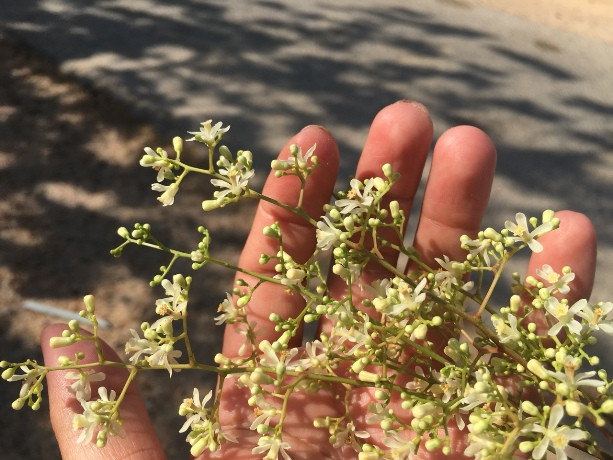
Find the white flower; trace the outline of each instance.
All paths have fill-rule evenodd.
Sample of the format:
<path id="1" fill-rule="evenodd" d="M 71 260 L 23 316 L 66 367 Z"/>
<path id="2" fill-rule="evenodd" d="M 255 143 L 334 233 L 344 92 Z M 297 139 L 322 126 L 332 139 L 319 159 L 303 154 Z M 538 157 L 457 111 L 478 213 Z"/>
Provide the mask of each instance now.
<path id="1" fill-rule="evenodd" d="M 306 275 L 305 270 L 297 268 L 291 268 L 287 269 L 285 275 L 281 274 L 278 274 L 274 276 L 275 279 L 279 279 L 284 286 L 292 286 L 301 284 L 304 279 Z"/>
<path id="2" fill-rule="evenodd" d="M 171 365 L 178 364 L 176 358 L 179 358 L 183 353 L 179 350 L 175 350 L 171 344 L 167 343 L 157 347 L 157 349 L 152 349 L 153 353 L 149 356 L 146 359 L 151 366 L 164 366 L 168 371 L 171 377 L 173 370 Z"/>
<path id="3" fill-rule="evenodd" d="M 546 370 L 545 371 L 548 375 L 557 381 L 557 391 L 563 391 L 564 396 L 569 396 L 580 387 L 583 386 L 600 387 L 606 383 L 599 379 L 589 379 L 597 373 L 595 371 L 591 371 L 580 373 L 575 372 L 577 369 L 574 364 L 574 358 L 569 356 L 566 361 L 564 368 L 565 372 L 558 372 Z"/>
<path id="4" fill-rule="evenodd" d="M 5 380 L 9 382 L 18 381 L 22 380 L 22 385 L 20 391 L 19 397 L 21 398 L 25 396 L 30 392 L 30 389 L 35 383 L 42 392 L 43 386 L 42 381 L 43 380 L 39 381 L 39 377 L 44 369 L 40 368 L 34 368 L 30 369 L 27 365 L 23 365 L 19 367 L 25 374 L 17 374 L 15 373 Z"/>
<path id="5" fill-rule="evenodd" d="M 160 315 L 168 315 L 175 319 L 179 319 L 183 317 L 188 302 L 186 298 L 183 294 L 183 285 L 178 281 L 171 282 L 167 279 L 165 279 L 160 283 L 165 290 L 165 292 L 168 297 L 156 300 L 156 312 Z M 151 328 L 156 329 L 155 324 Z"/>
<path id="6" fill-rule="evenodd" d="M 271 343 L 267 340 L 262 340 L 258 346 L 263 355 L 261 361 L 261 365 L 273 367 L 277 368 L 278 365 L 284 365 L 287 370 L 295 369 L 297 365 L 297 362 L 290 364 L 290 361 L 295 357 L 298 352 L 297 348 L 282 351 L 279 357 L 272 347 Z"/>
<path id="7" fill-rule="evenodd" d="M 91 382 L 96 382 L 103 381 L 106 377 L 103 372 L 95 372 L 91 369 L 85 371 L 81 370 L 70 371 L 65 374 L 65 378 L 69 380 L 77 380 L 68 387 L 68 392 L 75 395 L 76 399 L 88 401 L 91 397 Z"/>
<path id="8" fill-rule="evenodd" d="M 175 196 L 179 188 L 177 184 L 173 183 L 169 185 L 164 185 L 157 183 L 151 185 L 151 189 L 158 192 L 162 193 L 157 199 L 161 202 L 163 206 L 169 206 L 173 204 Z"/>
<path id="9" fill-rule="evenodd" d="M 316 148 L 316 144 L 310 147 L 305 154 L 302 153 L 302 149 L 298 146 L 294 144 L 291 148 L 292 148 L 292 154 L 295 153 L 296 157 L 292 156 L 284 160 L 290 165 L 296 164 L 299 169 L 305 169 L 308 164 L 308 160 L 314 152 Z"/>
<path id="10" fill-rule="evenodd" d="M 255 398 L 256 398 L 256 406 L 254 410 L 256 417 L 253 421 L 250 427 L 251 430 L 256 430 L 260 425 L 264 425 L 269 426 L 271 418 L 279 414 L 280 412 L 279 410 L 267 402 L 261 394 L 257 394 Z"/>
<path id="11" fill-rule="evenodd" d="M 587 304 L 587 300 L 583 299 L 576 302 L 570 309 L 566 301 L 560 301 L 554 297 L 549 297 L 545 302 L 545 308 L 558 322 L 551 327 L 548 331 L 548 334 L 555 337 L 565 325 L 570 332 L 577 335 L 581 333 L 582 327 L 581 323 L 574 318 Z"/>
<path id="12" fill-rule="evenodd" d="M 350 182 L 351 189 L 347 194 L 345 199 L 335 200 L 335 207 L 344 208 L 340 210 L 341 214 L 355 214 L 367 211 L 374 201 L 373 190 L 375 182 L 373 178 L 367 180 L 364 184 L 359 180 L 354 178 Z"/>
<path id="13" fill-rule="evenodd" d="M 537 241 L 536 238 L 552 230 L 554 226 L 553 222 L 547 222 L 540 225 L 531 232 L 529 232 L 529 228 L 526 216 L 522 212 L 515 214 L 516 222 L 508 221 L 505 222 L 505 228 L 514 234 L 515 236 L 511 237 L 513 241 L 527 244 L 532 251 L 536 253 L 541 252 L 543 248 L 542 244 Z"/>
<path id="14" fill-rule="evenodd" d="M 513 342 L 517 342 L 521 338 L 521 334 L 517 328 L 517 317 L 514 315 L 509 313 L 507 315 L 507 319 L 508 325 L 499 315 L 492 315 L 491 320 L 496 332 L 500 339 L 501 343 Z"/>
<path id="15" fill-rule="evenodd" d="M 356 438 L 365 439 L 371 436 L 367 431 L 356 431 L 353 423 L 349 421 L 344 428 L 338 431 L 334 434 L 335 438 L 333 445 L 333 447 L 338 448 L 344 445 L 351 445 L 353 449 L 357 452 L 361 452 L 361 446 Z"/>
<path id="16" fill-rule="evenodd" d="M 456 285 L 463 284 L 461 287 L 467 290 L 472 288 L 472 282 L 470 281 L 464 284 L 462 280 L 463 277 L 466 272 L 466 268 L 463 263 L 451 260 L 445 255 L 443 259 L 435 258 L 435 261 L 441 266 L 443 270 L 439 270 L 435 275 L 436 286 L 442 295 L 446 290 L 452 288 Z M 456 290 L 452 289 L 450 290 L 454 291 Z"/>
<path id="17" fill-rule="evenodd" d="M 215 192 L 214 195 L 217 201 L 221 205 L 223 205 L 225 197 L 229 195 L 230 198 L 239 197 L 248 187 L 249 180 L 254 176 L 255 172 L 252 168 L 248 170 L 240 163 L 231 163 L 226 157 L 222 156 L 219 161 L 223 167 L 219 169 L 219 174 L 226 177 L 226 179 L 211 179 L 211 184 L 221 189 Z"/>
<path id="18" fill-rule="evenodd" d="M 330 350 L 329 346 L 331 342 L 324 343 L 319 340 L 315 340 L 311 342 L 306 342 L 305 349 L 306 357 L 305 357 L 297 361 L 297 367 L 304 369 L 304 370 L 309 369 L 309 373 L 324 373 L 329 363 L 328 357 L 329 353 L 335 350 Z M 336 348 L 334 344 L 332 348 Z"/>
<path id="19" fill-rule="evenodd" d="M 317 224 L 316 234 L 317 242 L 317 247 L 324 250 L 327 250 L 331 248 L 339 241 L 341 236 L 343 232 L 338 228 L 333 225 L 327 216 L 323 216 L 323 221 L 318 221 Z"/>
<path id="20" fill-rule="evenodd" d="M 104 387 L 98 388 L 99 399 L 88 401 L 80 400 L 83 410 L 83 414 L 75 414 L 73 418 L 73 430 L 82 430 L 77 441 L 79 443 L 88 443 L 92 440 L 95 430 L 107 424 L 108 433 L 112 435 L 116 434 L 122 437 L 125 437 L 125 432 L 116 417 L 111 417 L 116 410 L 116 405 L 115 400 L 116 394 L 114 390 L 109 391 Z"/>
<path id="21" fill-rule="evenodd" d="M 563 294 L 567 294 L 570 290 L 569 283 L 575 279 L 575 273 L 571 272 L 565 274 L 561 276 L 553 270 L 551 266 L 547 264 L 543 264 L 542 269 L 536 269 L 536 274 L 548 283 L 547 289 L 550 293 L 556 290 Z"/>
<path id="22" fill-rule="evenodd" d="M 383 309 L 379 310 L 380 312 L 390 316 L 398 317 L 410 312 L 416 311 L 426 298 L 426 293 L 422 292 L 427 282 L 427 278 L 424 277 L 417 285 L 414 289 L 406 282 L 399 280 L 394 280 L 398 287 L 394 289 L 388 289 L 388 293 L 390 292 L 394 295 Z M 376 308 L 377 304 L 375 300 L 372 301 Z"/>
<path id="23" fill-rule="evenodd" d="M 554 447 L 556 455 L 556 460 L 567 460 L 566 449 L 570 441 L 587 439 L 588 435 L 585 431 L 578 429 L 573 429 L 566 426 L 557 427 L 563 417 L 564 413 L 562 405 L 557 404 L 553 406 L 549 415 L 549 420 L 546 428 L 536 423 L 532 427 L 532 431 L 542 433 L 543 437 L 535 448 L 532 453 L 532 458 L 536 460 L 540 460 L 545 454 L 550 444 Z"/>
<path id="24" fill-rule="evenodd" d="M 220 303 L 217 310 L 220 314 L 214 318 L 216 325 L 220 325 L 224 323 L 234 323 L 240 314 L 240 310 L 236 307 L 231 294 L 226 293 L 226 299 Z"/>
<path id="25" fill-rule="evenodd" d="M 390 452 L 394 460 L 411 460 L 416 452 L 416 445 L 415 443 L 403 438 L 395 431 L 386 432 L 386 436 L 383 440 L 384 445 L 390 448 Z"/>
<path id="26" fill-rule="evenodd" d="M 279 437 L 263 436 L 258 441 L 258 446 L 252 449 L 252 453 L 255 454 L 267 453 L 263 459 L 266 460 L 277 460 L 280 452 L 284 460 L 291 460 L 291 458 L 286 451 L 291 447 L 289 443 L 282 441 Z"/>
<path id="27" fill-rule="evenodd" d="M 460 239 L 462 247 L 466 250 L 473 256 L 482 256 L 484 261 L 487 266 L 490 266 L 490 257 L 488 251 L 491 245 L 492 240 L 488 238 L 476 239 L 472 239 L 466 235 L 462 235 Z"/>
<path id="28" fill-rule="evenodd" d="M 128 354 L 134 353 L 129 359 L 130 362 L 135 363 L 140 359 L 142 355 L 146 355 L 144 359 L 148 362 L 150 366 L 164 366 L 172 377 L 172 370 L 171 365 L 179 363 L 175 360 L 183 354 L 180 350 L 174 350 L 172 344 L 167 343 L 161 345 L 154 343 L 147 339 L 139 337 L 138 333 L 133 329 L 131 329 L 132 338 L 129 339 L 125 346 L 125 353 Z"/>
<path id="29" fill-rule="evenodd" d="M 192 398 L 188 398 L 183 401 L 181 408 L 185 410 L 187 419 L 179 431 L 181 433 L 185 432 L 188 428 L 194 429 L 210 423 L 208 419 L 208 411 L 205 406 L 212 397 L 212 391 L 209 391 L 200 401 L 200 397 L 198 388 L 194 388 Z"/>
<path id="30" fill-rule="evenodd" d="M 162 182 L 166 178 L 172 178 L 173 176 L 171 172 L 171 164 L 168 160 L 167 152 L 160 148 L 155 151 L 149 147 L 145 147 L 146 154 L 140 159 L 140 165 L 144 167 L 152 167 L 153 169 L 158 171 L 157 178 L 156 177 L 157 182 Z"/>
<path id="31" fill-rule="evenodd" d="M 589 304 L 585 304 L 582 310 L 576 313 L 587 322 L 589 328 L 593 330 L 601 330 L 608 334 L 613 334 L 613 319 L 609 319 L 607 318 L 609 314 L 613 309 L 613 302 L 606 302 L 598 304 L 592 308 Z"/>
<path id="32" fill-rule="evenodd" d="M 212 126 L 212 120 L 208 120 L 201 123 L 202 127 L 201 127 L 199 132 L 187 132 L 195 136 L 186 140 L 191 141 L 198 141 L 203 143 L 210 147 L 214 146 L 218 141 L 218 137 L 222 135 L 230 129 L 230 126 L 222 127 L 222 122 L 219 122 Z"/>

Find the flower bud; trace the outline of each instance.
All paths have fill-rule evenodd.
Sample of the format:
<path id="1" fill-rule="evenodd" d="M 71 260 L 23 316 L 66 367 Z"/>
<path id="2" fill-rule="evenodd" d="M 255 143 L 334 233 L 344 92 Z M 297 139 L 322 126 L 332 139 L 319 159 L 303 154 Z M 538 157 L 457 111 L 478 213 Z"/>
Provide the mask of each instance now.
<path id="1" fill-rule="evenodd" d="M 426 450 L 431 451 L 433 451 L 437 449 L 441 446 L 442 442 L 442 439 L 438 439 L 434 438 L 436 439 L 430 439 L 426 441 L 425 446 Z"/>
<path id="2" fill-rule="evenodd" d="M 527 368 L 540 379 L 545 380 L 548 378 L 548 374 L 547 374 L 545 369 L 541 363 L 538 360 L 534 359 L 530 359 L 527 364 Z"/>
<path id="3" fill-rule="evenodd" d="M 579 401 L 571 400 L 567 400 L 565 406 L 565 408 L 568 415 L 576 417 L 579 417 L 585 414 L 587 407 Z"/>
<path id="4" fill-rule="evenodd" d="M 539 410 L 535 404 L 530 401 L 524 400 L 521 404 L 521 406 L 522 410 L 530 415 L 534 416 L 538 416 L 540 414 Z"/>
<path id="5" fill-rule="evenodd" d="M 204 200 L 202 203 L 202 207 L 204 211 L 211 211 L 216 209 L 220 207 L 220 203 L 216 200 Z"/>
<path id="6" fill-rule="evenodd" d="M 183 146 L 183 139 L 180 137 L 179 136 L 175 136 L 172 140 L 174 150 L 179 156 L 182 152 Z"/>
<path id="7" fill-rule="evenodd" d="M 49 343 L 50 347 L 53 348 L 58 348 L 68 346 L 74 344 L 76 341 L 76 337 L 75 335 L 71 335 L 67 337 L 54 337 L 50 338 Z"/>

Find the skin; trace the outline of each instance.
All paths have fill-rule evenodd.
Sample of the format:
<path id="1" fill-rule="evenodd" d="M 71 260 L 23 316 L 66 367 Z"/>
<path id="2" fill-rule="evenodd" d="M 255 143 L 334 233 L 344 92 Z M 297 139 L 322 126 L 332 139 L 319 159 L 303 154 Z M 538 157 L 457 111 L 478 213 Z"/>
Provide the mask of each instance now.
<path id="1" fill-rule="evenodd" d="M 434 258 L 446 254 L 452 259 L 464 258 L 458 243 L 461 234 L 476 235 L 488 202 L 496 161 L 495 148 L 486 134 L 472 126 L 457 126 L 446 131 L 436 143 L 414 243 L 424 261 L 435 267 Z M 398 200 L 406 214 L 410 212 L 433 135 L 432 123 L 425 107 L 414 102 L 400 101 L 381 110 L 374 119 L 356 170 L 356 177 L 363 179 L 381 174 L 381 164 L 390 163 L 402 176 L 390 193 L 390 199 Z M 158 459 L 165 458 L 143 403 L 134 385 L 121 408 L 127 438 L 111 437 L 105 449 L 75 444 L 78 434 L 72 430 L 72 420 L 77 403 L 65 390 L 66 384 L 61 371 L 48 375 L 49 400 L 52 424 L 64 459 Z M 561 220 L 560 229 L 540 238 L 545 250 L 532 256 L 525 274 L 532 274 L 546 262 L 558 271 L 569 264 L 577 274 L 570 291 L 576 299 L 589 297 L 594 279 L 596 239 L 592 224 L 585 216 L 568 210 L 556 214 Z M 315 395 L 296 395 L 290 401 L 283 437 L 293 445 L 289 452 L 294 459 L 321 458 L 358 458 L 356 454 L 346 448 L 333 449 L 329 443 L 327 430 L 313 428 L 303 417 L 324 416 L 339 410 L 333 391 L 322 391 Z M 240 259 L 241 266 L 269 275 L 274 275 L 274 265 L 259 265 L 260 254 L 276 252 L 275 241 L 262 235 L 262 226 L 278 221 L 282 227 L 285 247 L 298 262 L 306 260 L 316 245 L 314 228 L 292 214 L 262 201 Z M 296 143 L 305 151 L 315 143 L 320 164 L 306 189 L 305 212 L 318 220 L 323 204 L 328 203 L 336 181 L 339 162 L 338 148 L 331 134 L 319 126 L 308 126 L 293 137 L 281 151 L 279 158 L 288 158 L 290 145 Z M 252 459 L 251 450 L 259 437 L 249 430 L 254 410 L 246 405 L 244 391 L 231 384 L 226 384 L 223 391 L 220 417 L 222 426 L 240 440 L 239 444 L 226 443 L 222 450 L 210 455 L 206 453 L 200 458 Z M 277 336 L 267 318 L 273 310 L 285 318 L 300 310 L 303 300 L 274 285 L 265 285 L 257 290 L 248 307 L 250 321 L 257 321 L 260 340 L 274 340 Z M 55 325 L 48 328 L 42 333 L 42 345 L 46 364 L 53 365 L 61 354 L 71 356 L 78 349 L 95 361 L 95 351 L 85 343 L 62 349 L 49 349 L 49 337 L 60 335 L 65 326 Z M 295 178 L 276 178 L 270 176 L 263 193 L 289 204 L 297 203 L 299 184 Z M 364 414 L 373 397 L 369 391 L 360 391 L 351 395 L 352 413 L 357 429 L 365 427 Z M 234 357 L 244 338 L 230 325 L 224 335 L 223 354 Z M 453 458 L 462 458 L 467 436 L 455 427 L 450 427 Z M 105 369 L 108 387 L 120 389 L 127 374 L 123 370 Z M 384 276 L 379 266 L 368 266 L 363 276 L 365 281 Z M 419 459 L 444 458 L 440 452 L 428 453 L 420 449 Z M 330 278 L 332 289 L 339 295 L 343 294 L 344 284 Z M 387 251 L 384 257 L 394 265 L 398 254 Z M 375 430 L 369 442 L 380 440 L 382 435 Z M 107 347 L 109 359 L 120 359 Z"/>

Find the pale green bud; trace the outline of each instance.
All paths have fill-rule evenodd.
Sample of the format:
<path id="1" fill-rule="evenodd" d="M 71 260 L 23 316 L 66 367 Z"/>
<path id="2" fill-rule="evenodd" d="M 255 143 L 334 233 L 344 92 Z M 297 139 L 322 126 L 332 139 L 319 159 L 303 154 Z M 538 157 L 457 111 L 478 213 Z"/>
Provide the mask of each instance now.
<path id="1" fill-rule="evenodd" d="M 538 408 L 535 404 L 530 401 L 524 400 L 526 401 L 522 401 L 521 406 L 522 410 L 530 415 L 534 416 L 538 416 L 540 413 Z"/>
<path id="2" fill-rule="evenodd" d="M 552 222 L 550 221 L 554 220 L 555 214 L 553 210 L 544 210 L 542 214 L 542 222 L 545 223 Z"/>
<path id="3" fill-rule="evenodd" d="M 8 368 L 2 372 L 1 377 L 3 380 L 7 380 L 11 378 L 15 374 L 16 370 L 16 368 Z"/>
<path id="4" fill-rule="evenodd" d="M 572 400 L 568 400 L 565 405 L 566 411 L 569 416 L 579 417 L 585 414 L 587 407 L 579 401 Z"/>
<path id="5" fill-rule="evenodd" d="M 428 330 L 427 324 L 422 323 L 417 326 L 413 332 L 414 337 L 419 340 L 424 340 L 427 334 Z"/>
<path id="6" fill-rule="evenodd" d="M 289 162 L 288 162 L 284 160 L 273 160 L 271 163 L 271 169 L 277 171 L 283 171 L 287 170 L 290 166 Z"/>
<path id="7" fill-rule="evenodd" d="M 91 314 L 93 314 L 95 310 L 95 300 L 94 296 L 90 294 L 91 295 L 88 295 L 84 296 L 83 301 L 87 312 Z"/>
<path id="8" fill-rule="evenodd" d="M 54 337 L 50 338 L 49 343 L 50 347 L 53 348 L 58 348 L 68 346 L 74 344 L 76 341 L 76 337 L 75 335 L 71 335 L 67 337 Z"/>
<path id="9" fill-rule="evenodd" d="M 606 413 L 606 414 L 610 414 L 613 413 L 613 399 L 607 399 L 600 407 L 600 411 Z"/>
<path id="10" fill-rule="evenodd" d="M 375 177 L 373 180 L 373 184 L 375 189 L 379 191 L 385 188 L 386 184 L 385 180 L 380 177 Z"/>
<path id="11" fill-rule="evenodd" d="M 375 383 L 379 382 L 380 378 L 380 376 L 371 372 L 363 370 L 359 372 L 358 376 L 359 380 L 367 382 Z"/>
<path id="12" fill-rule="evenodd" d="M 18 398 L 12 402 L 12 407 L 14 410 L 18 410 L 22 409 L 25 403 L 25 399 L 23 398 Z"/>
<path id="13" fill-rule="evenodd" d="M 390 163 L 387 163 L 382 166 L 382 170 L 385 176 L 389 178 L 391 178 L 393 171 L 392 167 Z"/>
<path id="14" fill-rule="evenodd" d="M 527 364 L 527 368 L 540 379 L 545 380 L 548 378 L 548 374 L 546 373 L 545 369 L 541 363 L 538 360 L 534 359 L 530 359 Z"/>
<path id="15" fill-rule="evenodd" d="M 420 419 L 431 413 L 435 410 L 436 406 L 433 404 L 429 402 L 421 404 L 419 404 L 415 405 L 412 409 L 412 413 L 415 418 Z"/>
<path id="16" fill-rule="evenodd" d="M 428 439 L 430 440 L 426 441 L 425 446 L 426 450 L 431 451 L 433 451 L 437 449 L 441 446 L 442 442 L 442 440 L 438 439 Z"/>
<path id="17" fill-rule="evenodd" d="M 279 238 L 279 233 L 278 229 L 273 226 L 265 226 L 262 231 L 265 236 L 272 238 Z"/>
<path id="18" fill-rule="evenodd" d="M 172 140 L 174 150 L 179 156 L 182 152 L 183 146 L 183 139 L 178 136 L 174 136 Z"/>
<path id="19" fill-rule="evenodd" d="M 350 232 L 354 230 L 354 221 L 352 217 L 350 216 L 346 216 L 343 220 L 343 224 L 348 231 Z"/>
<path id="20" fill-rule="evenodd" d="M 396 200 L 394 200 L 390 202 L 389 206 L 392 218 L 397 219 L 401 217 L 400 208 L 399 202 Z"/>
<path id="21" fill-rule="evenodd" d="M 388 393 L 382 390 L 379 389 L 375 391 L 374 396 L 377 400 L 382 401 L 386 401 L 390 398 L 389 397 Z"/>
<path id="22" fill-rule="evenodd" d="M 208 438 L 203 437 L 203 438 L 198 439 L 198 440 L 190 449 L 190 453 L 193 457 L 197 457 L 201 455 L 207 447 L 208 443 Z"/>
<path id="23" fill-rule="evenodd" d="M 494 229 L 490 227 L 488 227 L 483 231 L 483 235 L 487 238 L 493 241 L 497 242 L 501 242 L 503 238 L 501 234 Z"/>
<path id="24" fill-rule="evenodd" d="M 535 446 L 535 443 L 531 441 L 524 441 L 519 443 L 519 450 L 523 453 L 527 453 L 532 452 Z"/>
<path id="25" fill-rule="evenodd" d="M 220 203 L 216 200 L 204 200 L 202 203 L 202 207 L 204 211 L 211 211 L 216 209 L 220 207 Z"/>

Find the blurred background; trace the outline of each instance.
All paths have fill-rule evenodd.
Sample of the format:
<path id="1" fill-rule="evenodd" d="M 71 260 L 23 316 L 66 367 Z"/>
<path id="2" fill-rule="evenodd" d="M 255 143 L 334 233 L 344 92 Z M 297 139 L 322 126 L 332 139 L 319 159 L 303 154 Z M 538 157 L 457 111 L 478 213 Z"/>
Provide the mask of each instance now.
<path id="1" fill-rule="evenodd" d="M 2 358 L 16 360 L 39 356 L 37 341 L 41 328 L 57 319 L 22 308 L 27 300 L 78 312 L 83 294 L 95 294 L 100 316 L 114 324 L 103 335 L 120 350 L 131 328 L 137 328 L 143 319 L 154 320 L 153 301 L 163 293 L 147 285 L 165 259 L 152 251 L 131 249 L 115 260 L 108 251 L 119 244 L 116 228 L 148 221 L 161 239 L 179 247 L 197 240 L 197 225 L 212 229 L 215 255 L 236 261 L 254 209 L 249 203 L 204 216 L 199 205 L 210 187 L 205 180 L 187 180 L 172 208 L 161 208 L 150 190 L 153 174 L 137 165 L 144 146 L 170 148 L 171 137 L 197 129 L 200 122 L 212 118 L 233 126 L 225 139 L 232 150 L 246 148 L 253 150 L 261 181 L 266 175 L 265 168 L 290 136 L 311 122 L 326 126 L 338 140 L 342 157 L 341 188 L 358 157 L 372 118 L 380 108 L 399 99 L 416 99 L 429 107 L 437 135 L 456 124 L 474 124 L 489 133 L 498 149 L 498 167 L 490 207 L 483 225 L 499 227 L 518 210 L 532 215 L 546 208 L 578 210 L 593 220 L 599 239 L 598 270 L 593 300 L 611 299 L 610 274 L 613 269 L 613 122 L 613 3 L 609 0 L 432 0 L 360 2 L 346 0 L 298 2 L 285 1 L 125 0 L 85 3 L 73 0 L 6 1 L 0 7 L 0 346 Z M 0 382 L 0 412 L 5 428 L 0 434 L 4 459 L 60 458 L 44 414 L 14 413 L 9 407 L 19 388 Z M 231 286 L 231 273 L 211 269 L 198 274 L 191 297 L 193 329 L 207 331 L 198 337 L 198 357 L 209 362 L 220 347 L 221 330 L 212 326 L 216 307 Z M 164 398 L 177 407 L 196 384 L 205 389 L 214 383 L 184 372 L 172 376 L 172 387 L 163 375 L 139 382 L 152 409 Z M 185 458 L 189 449 L 178 432 L 181 417 L 153 410 L 153 416 L 170 458 Z M 190 144 L 187 154 L 196 162 L 202 152 Z M 613 359 L 607 356 L 603 366 L 613 370 Z"/>

